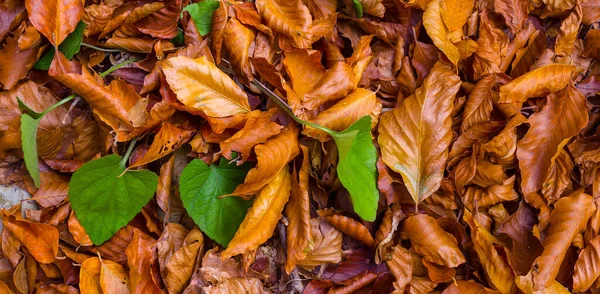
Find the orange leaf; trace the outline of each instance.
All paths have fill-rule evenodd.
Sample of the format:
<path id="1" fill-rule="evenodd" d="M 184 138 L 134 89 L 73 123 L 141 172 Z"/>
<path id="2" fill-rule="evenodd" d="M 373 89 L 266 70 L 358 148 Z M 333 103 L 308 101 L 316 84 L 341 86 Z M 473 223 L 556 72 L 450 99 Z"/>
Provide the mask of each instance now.
<path id="1" fill-rule="evenodd" d="M 580 5 L 577 5 L 570 15 L 561 23 L 560 30 L 555 42 L 554 50 L 556 55 L 561 56 L 569 56 L 573 50 L 574 44 L 577 39 L 582 19 L 582 10 Z"/>
<path id="2" fill-rule="evenodd" d="M 496 79 L 495 75 L 490 75 L 478 81 L 472 92 L 469 94 L 462 117 L 463 119 L 461 127 L 461 132 L 464 133 L 472 126 L 480 123 L 485 123 L 491 119 L 491 113 L 493 108 L 494 96 L 498 97 L 496 92 L 492 89 L 495 84 Z"/>
<path id="3" fill-rule="evenodd" d="M 363 12 L 367 14 L 381 18 L 383 18 L 386 11 L 385 7 L 382 2 L 382 0 L 359 0 L 359 1 L 362 6 Z"/>
<path id="4" fill-rule="evenodd" d="M 79 277 L 79 288 L 82 293 L 99 294 L 103 293 L 100 284 L 100 280 L 101 264 L 100 260 L 96 257 L 92 257 L 85 260 L 81 265 Z"/>
<path id="5" fill-rule="evenodd" d="M 367 228 L 362 224 L 351 218 L 340 215 L 325 215 L 321 213 L 318 214 L 326 219 L 329 223 L 342 232 L 347 235 L 359 241 L 369 247 L 374 246 L 374 240 Z"/>
<path id="6" fill-rule="evenodd" d="M 442 18 L 441 11 L 441 0 L 433 0 L 428 4 L 423 16 L 423 25 L 433 42 L 448 58 L 455 66 L 458 63 L 460 56 L 458 49 L 449 39 L 449 31 Z"/>
<path id="7" fill-rule="evenodd" d="M 340 262 L 342 258 L 342 233 L 336 229 L 323 219 L 320 217 L 311 219 L 311 223 L 312 241 L 314 245 L 314 248 L 308 252 L 305 259 L 296 263 L 299 265 L 304 267 L 311 268 L 327 263 L 335 264 Z"/>
<path id="8" fill-rule="evenodd" d="M 298 97 L 302 100 L 305 94 L 311 91 L 325 73 L 326 71 L 321 62 L 321 55 L 319 51 L 307 50 L 306 49 L 302 50 L 299 49 L 288 52 L 286 52 L 283 61 L 287 73 L 291 80 L 292 87 Z"/>
<path id="9" fill-rule="evenodd" d="M 144 155 L 133 162 L 129 167 L 130 168 L 137 167 L 157 160 L 173 152 L 191 139 L 195 132 L 195 130 L 191 128 L 178 127 L 168 122 L 164 122 L 155 137 L 150 147 Z"/>
<path id="10" fill-rule="evenodd" d="M 326 293 L 331 294 L 341 294 L 354 293 L 362 289 L 378 278 L 377 274 L 369 272 L 365 272 L 354 277 L 350 279 L 343 281 L 344 285 L 332 288 Z"/>
<path id="11" fill-rule="evenodd" d="M 355 89 L 347 96 L 328 109 L 320 113 L 314 118 L 309 120 L 310 122 L 330 129 L 336 131 L 342 131 L 346 129 L 365 115 L 371 115 L 371 127 L 376 126 L 378 117 L 382 107 L 381 103 L 378 102 L 375 93 L 363 88 Z M 307 136 L 323 141 L 327 141 L 331 138 L 327 133 L 311 127 L 306 127 L 302 133 Z"/>
<path id="12" fill-rule="evenodd" d="M 240 293 L 250 293 L 263 294 L 272 293 L 265 289 L 262 283 L 259 279 L 255 278 L 233 278 L 227 280 L 224 282 L 217 285 L 203 288 L 204 292 L 208 294 L 217 294 Z"/>
<path id="13" fill-rule="evenodd" d="M 80 246 L 89 246 L 93 245 L 93 244 L 87 233 L 79 221 L 74 213 L 75 212 L 71 212 L 67 223 L 69 232 L 72 234 L 74 240 L 79 243 Z"/>
<path id="14" fill-rule="evenodd" d="M 388 207 L 385 212 L 384 216 L 378 230 L 377 230 L 375 238 L 376 250 L 375 260 L 377 264 L 378 264 L 391 258 L 389 255 L 389 247 L 393 246 L 393 241 L 394 233 L 397 231 L 400 221 L 407 217 L 403 213 L 399 205 L 393 205 L 392 207 Z"/>
<path id="15" fill-rule="evenodd" d="M 9 90 L 15 86 L 20 80 L 26 77 L 27 73 L 35 63 L 38 57 L 39 46 L 35 46 L 26 50 L 19 50 L 17 40 L 13 37 L 7 38 L 7 40 L 2 49 L 0 49 L 0 83 L 5 90 Z"/>
<path id="16" fill-rule="evenodd" d="M 27 248 L 27 249 L 36 260 L 41 263 L 46 264 L 54 262 L 58 252 L 58 247 L 59 235 L 56 227 L 48 224 L 38 223 L 18 219 L 12 215 L 7 215 L 5 211 L 1 219 L 4 225 L 4 229 L 6 230 Z"/>
<path id="17" fill-rule="evenodd" d="M 312 38 L 311 28 L 312 18 L 308 9 L 301 0 L 257 0 L 255 3 L 259 13 L 267 25 L 275 32 L 283 34 L 291 39 L 295 47 L 300 48 L 306 48 L 309 44 L 306 42 Z"/>
<path id="18" fill-rule="evenodd" d="M 256 167 L 249 171 L 243 184 L 239 185 L 231 195 L 236 195 L 250 197 L 259 191 L 275 178 L 279 176 L 280 171 L 287 168 L 288 163 L 299 154 L 299 150 L 297 136 L 297 129 L 291 124 L 282 130 L 280 134 L 272 138 L 268 139 L 266 143 L 255 146 L 258 163 Z"/>
<path id="19" fill-rule="evenodd" d="M 129 282 L 129 277 L 127 272 L 124 267 L 117 263 L 113 262 L 109 260 L 104 260 L 100 259 L 101 266 L 100 269 L 100 285 L 103 293 L 121 293 L 126 294 L 130 293 Z"/>
<path id="20" fill-rule="evenodd" d="M 516 177 L 514 176 L 504 180 L 503 184 L 490 186 L 486 188 L 482 188 L 475 186 L 469 186 L 463 196 L 463 201 L 466 207 L 473 209 L 476 207 L 487 207 L 506 201 L 511 201 L 516 200 L 519 196 L 514 189 L 514 184 Z"/>
<path id="21" fill-rule="evenodd" d="M 510 28 L 512 33 L 515 34 L 521 30 L 525 25 L 528 15 L 528 1 L 524 0 L 498 0 L 494 2 L 494 11 L 500 14 L 504 17 L 506 25 Z"/>
<path id="22" fill-rule="evenodd" d="M 167 59 L 163 63 L 163 71 L 171 88 L 177 94 L 177 99 L 187 107 L 201 111 L 210 117 L 219 118 L 226 117 L 249 112 L 250 108 L 246 93 L 227 75 L 204 56 L 194 59 L 182 56 Z"/>
<path id="23" fill-rule="evenodd" d="M 458 246 L 456 239 L 450 234 L 444 231 L 438 224 L 435 219 L 427 215 L 419 214 L 407 218 L 404 222 L 404 230 L 411 241 L 412 249 L 423 256 L 425 260 L 452 268 L 457 266 L 465 262 L 465 258 Z"/>
<path id="24" fill-rule="evenodd" d="M 450 68 L 438 62 L 424 81 L 422 86 L 412 95 L 404 100 L 403 104 L 399 107 L 382 115 L 379 127 L 380 136 L 378 140 L 381 147 L 383 161 L 393 170 L 401 174 L 405 184 L 416 204 L 428 197 L 439 188 L 443 175 L 444 168 L 448 154 L 448 147 L 452 138 L 451 126 L 452 122 L 451 115 L 454 104 L 454 97 L 460 86 L 460 78 L 452 72 Z"/>
<path id="25" fill-rule="evenodd" d="M 237 76 L 241 78 L 244 81 L 250 81 L 253 79 L 252 68 L 250 63 L 248 54 L 250 46 L 253 44 L 255 37 L 255 33 L 235 19 L 231 19 L 226 25 L 223 37 L 225 50 L 229 53 L 229 60 L 236 72 Z"/>
<path id="26" fill-rule="evenodd" d="M 386 263 L 391 272 L 397 280 L 393 284 L 396 291 L 403 293 L 406 287 L 413 277 L 412 266 L 412 256 L 410 252 L 406 249 L 399 245 L 394 248 L 393 252 L 392 259 L 388 260 Z"/>
<path id="27" fill-rule="evenodd" d="M 588 290 L 600 275 L 600 264 L 597 263 L 600 261 L 600 235 L 589 242 L 589 245 L 580 252 L 574 269 L 573 280 L 573 292 L 584 292 Z"/>
<path id="28" fill-rule="evenodd" d="M 500 94 L 499 103 L 515 103 L 520 104 L 526 101 L 528 98 L 544 96 L 562 89 L 568 85 L 571 81 L 571 77 L 576 66 L 561 64 L 551 64 L 536 69 L 525 74 L 500 87 Z"/>
<path id="29" fill-rule="evenodd" d="M 580 1 L 574 0 L 543 0 L 542 2 L 547 5 L 545 7 L 551 11 L 562 11 L 571 9 Z"/>
<path id="30" fill-rule="evenodd" d="M 154 257 L 155 259 L 154 249 L 155 240 L 139 230 L 135 230 L 132 242 L 129 245 L 126 250 L 126 253 L 128 260 L 131 287 L 133 293 L 149 293 L 153 294 L 158 293 L 163 293 L 153 281 L 151 268 Z"/>
<path id="31" fill-rule="evenodd" d="M 312 233 L 310 219 L 309 176 L 309 152 L 306 146 L 300 144 L 303 154 L 303 160 L 299 171 L 294 170 L 291 180 L 291 191 L 289 203 L 285 206 L 285 214 L 288 219 L 287 234 L 287 259 L 285 265 L 286 272 L 290 273 L 295 267 L 297 262 L 303 260 L 309 251 L 313 249 L 311 237 Z"/>
<path id="32" fill-rule="evenodd" d="M 423 265 L 427 268 L 428 276 L 432 282 L 437 283 L 443 283 L 448 282 L 454 280 L 456 273 L 456 269 L 450 268 L 433 263 L 427 261 L 423 259 L 422 261 Z"/>
<path id="33" fill-rule="evenodd" d="M 441 17 L 444 23 L 450 32 L 461 30 L 466 23 L 468 18 L 470 17 L 474 7 L 475 1 L 471 0 L 442 0 L 440 4 Z"/>
<path id="34" fill-rule="evenodd" d="M 68 34 L 74 31 L 83 14 L 83 2 L 79 0 L 26 0 L 25 4 L 29 15 L 29 19 L 36 29 L 41 33 L 56 47 L 66 38 Z"/>
<path id="35" fill-rule="evenodd" d="M 257 249 L 259 245 L 263 243 L 269 239 L 273 233 L 278 222 L 281 217 L 281 213 L 290 196 L 290 191 L 291 187 L 290 176 L 287 166 L 284 166 L 270 182 L 261 190 L 233 238 L 230 242 L 227 249 L 222 254 L 223 258 L 227 258 L 253 250 Z"/>
<path id="36" fill-rule="evenodd" d="M 585 229 L 587 222 L 594 210 L 593 198 L 582 191 L 578 190 L 558 200 L 553 207 L 555 207 L 550 216 L 550 225 L 547 231 L 546 237 L 542 243 L 544 250 L 541 256 L 536 259 L 533 265 L 535 271 L 531 271 L 533 275 L 533 284 L 534 290 L 541 290 L 550 286 L 556 277 L 559 271 L 559 267 L 562 262 L 569 247 L 577 235 Z"/>
<path id="37" fill-rule="evenodd" d="M 588 123 L 588 116 L 585 96 L 577 89 L 572 84 L 564 89 L 549 96 L 545 107 L 540 111 L 532 115 L 529 120 L 530 129 L 521 141 L 517 145 L 517 155 L 522 176 L 521 188 L 525 194 L 537 191 L 542 185 L 561 150 L 568 142 L 574 136 Z"/>
<path id="38" fill-rule="evenodd" d="M 69 188 L 68 186 L 69 182 L 68 178 L 63 175 L 59 174 L 48 168 L 46 168 L 40 171 L 41 184 L 40 187 L 33 197 L 40 206 L 44 207 L 57 206 L 61 204 L 67 197 Z"/>
<path id="39" fill-rule="evenodd" d="M 499 292 L 485 287 L 482 285 L 472 280 L 465 281 L 463 280 L 457 280 L 449 285 L 441 294 L 470 294 L 493 293 L 499 293 Z"/>
<path id="40" fill-rule="evenodd" d="M 324 73 L 315 84 L 313 89 L 307 92 L 304 96 L 299 98 L 303 101 L 302 107 L 303 107 L 309 110 L 313 110 L 318 108 L 326 102 L 345 97 L 355 86 L 354 82 L 355 78 L 353 68 L 344 62 L 336 62 L 333 66 Z"/>
<path id="41" fill-rule="evenodd" d="M 173 254 L 167 261 L 165 269 L 166 269 L 166 277 L 164 280 L 169 293 L 180 293 L 185 287 L 187 285 L 192 274 L 197 256 L 202 254 L 204 243 L 203 234 L 198 230 L 193 228 L 186 237 L 181 247 L 176 251 Z"/>
<path id="42" fill-rule="evenodd" d="M 561 197 L 565 191 L 572 191 L 572 183 L 570 178 L 570 174 L 574 166 L 570 156 L 563 148 L 556 157 L 554 163 L 550 168 L 542 186 L 541 191 L 549 204 L 553 203 Z"/>

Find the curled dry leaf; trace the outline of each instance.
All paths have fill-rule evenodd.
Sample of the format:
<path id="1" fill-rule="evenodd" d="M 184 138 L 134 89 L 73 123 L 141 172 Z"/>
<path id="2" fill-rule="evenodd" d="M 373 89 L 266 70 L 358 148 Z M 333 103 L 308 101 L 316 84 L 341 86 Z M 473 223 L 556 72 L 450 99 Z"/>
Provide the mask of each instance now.
<path id="1" fill-rule="evenodd" d="M 203 291 L 208 294 L 216 294 L 239 293 L 250 293 L 265 294 L 270 292 L 266 290 L 260 280 L 256 278 L 232 278 L 234 279 L 229 279 L 222 283 L 217 285 L 203 288 Z"/>
<path id="2" fill-rule="evenodd" d="M 448 147 L 452 138 L 451 127 L 451 115 L 454 104 L 454 97 L 460 87 L 460 78 L 454 74 L 450 68 L 438 62 L 425 80 L 420 88 L 412 95 L 404 100 L 403 104 L 399 107 L 382 115 L 379 129 L 380 135 L 378 140 L 381 147 L 383 161 L 393 170 L 401 174 L 404 181 L 416 204 L 428 197 L 439 188 L 443 174 L 443 170 L 448 154 Z"/>
<path id="3" fill-rule="evenodd" d="M 131 168 L 143 165 L 159 159 L 173 152 L 191 139 L 195 132 L 192 128 L 178 127 L 168 122 L 164 122 L 155 137 L 150 147 L 143 156 L 139 158 L 129 165 L 129 168 Z"/>
<path id="4" fill-rule="evenodd" d="M 277 135 L 281 132 L 282 126 L 270 120 L 274 114 L 276 109 L 272 109 L 272 111 L 267 112 L 256 118 L 249 118 L 243 128 L 231 137 L 221 142 L 220 145 L 224 158 L 232 159 L 232 152 L 234 151 L 240 153 L 242 158 L 240 162 L 244 162 L 249 158 L 252 148 L 257 145 L 264 143 L 271 137 Z"/>
<path id="5" fill-rule="evenodd" d="M 472 280 L 464 281 L 466 280 L 458 280 L 448 286 L 441 294 L 469 294 L 492 293 L 500 293 L 488 288 Z"/>
<path id="6" fill-rule="evenodd" d="M 569 56 L 573 50 L 574 44 L 577 38 L 582 19 L 582 13 L 581 6 L 577 5 L 572 12 L 561 24 L 559 33 L 556 39 L 555 46 L 554 50 L 556 55 L 561 56 Z"/>
<path id="7" fill-rule="evenodd" d="M 165 268 L 166 272 L 166 276 L 164 280 L 169 293 L 180 293 L 185 287 L 187 285 L 192 274 L 197 256 L 202 254 L 204 243 L 203 234 L 198 230 L 193 228 L 185 238 L 181 247 L 171 255 L 171 257 L 167 260 Z"/>
<path id="8" fill-rule="evenodd" d="M 155 258 L 154 249 L 156 240 L 147 235 L 139 230 L 135 230 L 132 242 L 129 245 L 126 250 L 128 261 L 131 289 L 133 293 L 146 293 L 157 294 L 164 292 L 157 286 L 152 277 L 152 263 Z"/>
<path id="9" fill-rule="evenodd" d="M 328 263 L 335 264 L 340 262 L 342 258 L 342 233 L 336 229 L 323 219 L 320 217 L 311 219 L 311 223 L 312 241 L 314 245 L 313 249 L 308 252 L 305 258 L 296 264 L 308 268 L 313 268 L 324 263 Z"/>
<path id="10" fill-rule="evenodd" d="M 573 292 L 584 292 L 588 290 L 600 275 L 600 265 L 597 263 L 600 259 L 600 236 L 590 241 L 587 247 L 582 250 L 579 254 L 579 256 L 575 265 L 573 277 Z"/>
<path id="11" fill-rule="evenodd" d="M 99 294 L 103 293 L 100 284 L 100 280 L 101 264 L 100 260 L 96 257 L 92 257 L 85 260 L 81 265 L 79 277 L 79 288 L 81 292 L 86 293 L 95 294 Z"/>
<path id="12" fill-rule="evenodd" d="M 119 264 L 108 260 L 104 260 L 100 259 L 100 277 L 99 279 L 101 288 L 103 293 L 130 293 L 129 276 L 125 268 Z"/>
<path id="13" fill-rule="evenodd" d="M 23 245 L 37 261 L 43 264 L 48 264 L 54 262 L 58 253 L 58 249 L 59 233 L 55 226 L 49 224 L 37 223 L 19 219 L 12 215 L 7 215 L 7 211 L 3 211 L 2 221 L 4 225 L 4 229 Z"/>
<path id="14" fill-rule="evenodd" d="M 564 192 L 572 191 L 572 183 L 570 179 L 570 174 L 574 167 L 571 157 L 563 148 L 554 159 L 554 164 L 550 168 L 547 176 L 542 186 L 541 191 L 549 204 L 553 203 L 561 197 Z"/>
<path id="15" fill-rule="evenodd" d="M 460 56 L 458 49 L 449 39 L 449 31 L 442 18 L 441 7 L 442 0 L 432 0 L 427 5 L 427 7 L 423 15 L 423 25 L 434 43 L 448 58 L 455 65 L 458 63 Z"/>
<path id="16" fill-rule="evenodd" d="M 410 252 L 406 249 L 400 246 L 396 246 L 393 251 L 391 259 L 386 262 L 389 269 L 396 279 L 397 280 L 393 283 L 395 291 L 402 293 L 406 287 L 413 277 L 412 266 L 412 256 Z"/>
<path id="17" fill-rule="evenodd" d="M 312 38 L 309 28 L 312 26 L 312 18 L 306 5 L 300 0 L 276 0 L 272 1 L 264 0 L 258 0 L 256 3 L 257 10 L 267 25 L 276 32 L 285 35 L 291 39 L 295 47 L 300 48 L 306 48 L 306 42 Z"/>
<path id="18" fill-rule="evenodd" d="M 411 241 L 412 248 L 418 253 L 422 255 L 425 260 L 452 268 L 456 267 L 465 262 L 465 258 L 458 246 L 456 239 L 450 234 L 444 231 L 439 225 L 434 218 L 423 214 L 419 214 L 407 218 L 404 222 L 403 227 L 408 236 Z"/>
<path id="19" fill-rule="evenodd" d="M 290 196 L 291 185 L 289 172 L 286 166 L 280 170 L 277 174 L 261 191 L 257 196 L 253 204 L 227 248 L 222 254 L 223 258 L 227 258 L 253 250 L 270 238 L 278 222 L 281 217 L 281 213 Z"/>
<path id="20" fill-rule="evenodd" d="M 575 67 L 570 65 L 558 64 L 551 64 L 536 69 L 525 74 L 500 87 L 500 92 L 499 103 L 513 103 L 520 104 L 524 102 L 529 98 L 543 96 L 561 90 L 570 84 Z"/>
<path id="21" fill-rule="evenodd" d="M 223 37 L 224 39 L 223 43 L 225 50 L 227 50 L 229 56 L 229 60 L 239 77 L 246 81 L 253 79 L 252 68 L 249 59 L 249 49 L 255 38 L 255 33 L 235 19 L 232 19 L 227 22 Z"/>
<path id="22" fill-rule="evenodd" d="M 374 240 L 367 228 L 362 224 L 351 218 L 340 215 L 327 215 L 320 212 L 320 216 L 324 218 L 328 222 L 336 228 L 345 234 L 359 241 L 365 245 L 369 247 L 374 246 Z"/>
<path id="23" fill-rule="evenodd" d="M 326 102 L 345 97 L 355 86 L 354 82 L 355 78 L 353 68 L 345 62 L 337 62 L 324 73 L 323 73 L 316 83 L 313 89 L 307 92 L 304 96 L 299 98 L 303 101 L 302 107 L 303 107 L 309 110 L 315 110 Z"/>
<path id="24" fill-rule="evenodd" d="M 494 2 L 494 11 L 500 14 L 504 17 L 506 25 L 510 28 L 512 33 L 514 34 L 520 31 L 524 26 L 527 20 L 528 8 L 528 1 L 524 0 L 499 0 Z"/>

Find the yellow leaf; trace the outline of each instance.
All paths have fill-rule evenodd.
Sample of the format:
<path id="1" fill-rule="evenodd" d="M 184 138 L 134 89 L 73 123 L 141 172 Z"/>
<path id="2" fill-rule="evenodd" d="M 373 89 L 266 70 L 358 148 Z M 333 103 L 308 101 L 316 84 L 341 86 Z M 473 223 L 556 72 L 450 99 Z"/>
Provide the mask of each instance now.
<path id="1" fill-rule="evenodd" d="M 475 4 L 473 0 L 441 0 L 440 7 L 441 12 L 441 16 L 446 26 L 450 32 L 463 29 L 462 28 L 466 23 L 473 10 Z"/>
<path id="2" fill-rule="evenodd" d="M 100 260 L 96 257 L 92 257 L 85 260 L 81 265 L 79 277 L 79 288 L 82 293 L 97 294 L 102 294 L 102 289 L 100 285 L 100 277 L 101 265 Z"/>
<path id="3" fill-rule="evenodd" d="M 312 38 L 311 30 L 312 18 L 310 12 L 307 7 L 301 0 L 257 0 L 255 3 L 258 11 L 269 28 L 276 32 L 291 38 L 295 47 L 300 48 L 306 48 L 307 43 L 306 41 Z"/>
<path id="4" fill-rule="evenodd" d="M 226 117 L 249 112 L 250 108 L 246 94 L 229 76 L 224 73 L 204 56 L 196 59 L 192 59 L 184 56 L 179 56 L 167 59 L 163 63 L 163 70 L 170 87 L 177 94 L 177 99 L 187 107 L 194 109 L 200 110 L 210 117 L 219 118 Z"/>
<path id="5" fill-rule="evenodd" d="M 449 31 L 442 19 L 442 16 L 440 12 L 441 8 L 441 0 L 433 0 L 428 4 L 423 16 L 423 25 L 433 42 L 448 58 L 455 66 L 461 57 L 458 49 L 449 39 Z"/>
<path id="6" fill-rule="evenodd" d="M 447 66 L 437 63 L 424 81 L 422 86 L 412 95 L 404 100 L 403 104 L 399 107 L 382 115 L 379 127 L 380 135 L 378 139 L 381 150 L 383 161 L 393 170 L 401 174 L 405 184 L 416 204 L 428 197 L 439 188 L 442 179 L 448 153 L 448 147 L 452 138 L 451 126 L 452 122 L 451 114 L 454 106 L 454 98 L 460 86 L 460 78 Z"/>
<path id="7" fill-rule="evenodd" d="M 101 266 L 100 273 L 100 285 L 103 293 L 119 293 L 126 294 L 130 293 L 129 284 L 129 277 L 124 267 L 117 263 L 113 262 L 109 260 L 104 260 L 100 259 Z"/>
<path id="8" fill-rule="evenodd" d="M 280 170 L 276 176 L 261 190 L 233 238 L 230 242 L 227 249 L 222 254 L 223 258 L 227 258 L 253 250 L 257 249 L 259 245 L 263 243 L 269 239 L 273 233 L 278 222 L 281 217 L 281 213 L 290 196 L 290 191 L 291 187 L 290 176 L 287 166 Z"/>

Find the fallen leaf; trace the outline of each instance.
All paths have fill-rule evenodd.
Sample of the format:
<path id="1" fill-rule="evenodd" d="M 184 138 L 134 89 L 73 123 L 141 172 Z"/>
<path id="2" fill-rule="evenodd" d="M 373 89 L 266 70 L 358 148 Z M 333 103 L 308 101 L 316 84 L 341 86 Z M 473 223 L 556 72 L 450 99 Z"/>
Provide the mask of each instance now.
<path id="1" fill-rule="evenodd" d="M 154 247 L 156 240 L 138 230 L 135 230 L 132 242 L 129 245 L 126 250 L 128 261 L 131 289 L 133 293 L 164 293 L 155 283 L 152 278 L 151 265 L 154 258 L 155 258 Z"/>
<path id="2" fill-rule="evenodd" d="M 312 218 L 311 223 L 312 241 L 314 245 L 313 249 L 309 251 L 304 259 L 296 264 L 308 268 L 313 268 L 324 263 L 328 263 L 335 264 L 341 261 L 342 257 L 342 234 L 322 218 Z"/>
<path id="3" fill-rule="evenodd" d="M 295 47 L 300 48 L 307 48 L 307 43 L 312 37 L 310 27 L 312 24 L 312 18 L 308 9 L 301 0 L 293 0 L 289 1 L 283 0 L 268 1 L 264 0 L 259 0 L 255 2 L 257 10 L 267 25 L 274 31 L 289 37 L 292 41 Z"/>
<path id="4" fill-rule="evenodd" d="M 100 259 L 100 275 L 99 280 L 101 289 L 103 293 L 130 293 L 129 276 L 124 267 L 117 263 L 113 262 L 109 260 L 104 260 Z"/>
<path id="5" fill-rule="evenodd" d="M 232 278 L 234 279 L 229 279 L 222 283 L 217 285 L 203 288 L 204 292 L 208 294 L 215 294 L 238 293 L 255 293 L 259 294 L 264 293 L 270 293 L 265 289 L 260 280 L 256 278 Z"/>
<path id="6" fill-rule="evenodd" d="M 544 96 L 562 89 L 566 87 L 570 83 L 575 67 L 570 65 L 558 64 L 550 64 L 531 71 L 513 80 L 507 84 L 500 87 L 500 94 L 499 103 L 524 103 L 528 98 Z"/>
<path id="7" fill-rule="evenodd" d="M 129 168 L 138 167 L 157 160 L 168 155 L 190 140 L 195 132 L 196 131 L 188 127 L 179 127 L 168 122 L 164 122 L 155 137 L 150 147 L 142 157 L 136 160 L 129 165 Z"/>
<path id="8" fill-rule="evenodd" d="M 368 247 L 372 247 L 374 244 L 374 240 L 370 233 L 366 227 L 360 223 L 350 218 L 344 216 L 338 215 L 320 215 L 333 226 L 345 234 L 359 241 Z"/>
<path id="9" fill-rule="evenodd" d="M 449 31 L 442 18 L 441 11 L 441 6 L 442 0 L 432 0 L 427 5 L 427 7 L 423 15 L 423 25 L 434 43 L 448 58 L 455 66 L 458 62 L 460 57 L 460 53 L 454 44 L 448 39 Z"/>
<path id="10" fill-rule="evenodd" d="M 58 248 L 59 234 L 57 228 L 48 224 L 31 222 L 17 218 L 4 212 L 2 217 L 2 221 L 5 229 L 9 233 L 25 247 L 37 261 L 44 264 L 48 264 L 54 262 L 58 253 Z"/>
<path id="11" fill-rule="evenodd" d="M 69 33 L 73 31 L 83 14 L 83 2 L 76 0 L 54 0 L 50 1 L 36 0 L 26 0 L 25 5 L 29 15 L 29 19 L 37 30 L 45 36 L 55 47 L 62 43 Z"/>
<path id="12" fill-rule="evenodd" d="M 166 272 L 166 276 L 164 280 L 169 293 L 180 293 L 188 283 L 192 273 L 197 255 L 201 255 L 203 250 L 204 242 L 203 236 L 201 232 L 193 228 L 185 238 L 181 247 L 171 255 L 171 257 L 167 260 L 165 268 Z"/>
<path id="13" fill-rule="evenodd" d="M 412 256 L 408 250 L 400 246 L 396 246 L 393 251 L 392 258 L 386 262 L 387 265 L 392 273 L 397 280 L 393 283 L 395 291 L 403 292 L 406 287 L 413 277 L 412 268 Z"/>

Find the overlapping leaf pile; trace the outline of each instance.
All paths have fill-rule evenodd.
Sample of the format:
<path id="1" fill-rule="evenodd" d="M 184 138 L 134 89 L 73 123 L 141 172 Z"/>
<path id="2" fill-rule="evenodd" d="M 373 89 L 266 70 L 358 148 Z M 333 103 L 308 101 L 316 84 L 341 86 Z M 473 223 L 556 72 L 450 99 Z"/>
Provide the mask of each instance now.
<path id="1" fill-rule="evenodd" d="M 600 293 L 600 62 L 600 0 L 265 0 L 247 1 L 2 0 L 0 6 L 0 183 L 29 191 L 39 210 L 21 210 L 21 204 L 2 211 L 0 293 L 356 293 Z"/>

